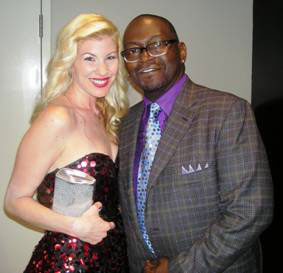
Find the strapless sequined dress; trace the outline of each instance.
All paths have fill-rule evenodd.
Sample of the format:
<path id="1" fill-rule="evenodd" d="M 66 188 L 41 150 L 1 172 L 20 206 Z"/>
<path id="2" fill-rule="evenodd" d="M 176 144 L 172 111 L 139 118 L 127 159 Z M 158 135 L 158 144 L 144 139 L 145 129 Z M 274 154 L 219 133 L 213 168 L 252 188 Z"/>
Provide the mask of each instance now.
<path id="1" fill-rule="evenodd" d="M 89 272 L 102 273 L 119 272 L 124 273 L 128 272 L 127 256 L 126 251 L 126 244 L 122 220 L 118 206 L 118 196 L 117 167 L 110 157 L 104 154 L 98 153 L 91 153 L 66 166 L 66 167 L 80 170 L 96 178 L 95 191 L 93 197 L 94 202 L 99 201 L 103 204 L 103 208 L 100 213 L 101 217 L 106 220 L 114 222 L 116 227 L 108 233 L 107 237 L 101 242 L 95 245 L 90 244 L 62 233 L 47 231 L 36 247 L 26 268 L 24 273 L 65 273 L 69 272 L 82 273 L 91 273 Z M 38 190 L 38 201 L 45 206 L 51 208 L 52 204 L 56 170 L 46 175 Z"/>

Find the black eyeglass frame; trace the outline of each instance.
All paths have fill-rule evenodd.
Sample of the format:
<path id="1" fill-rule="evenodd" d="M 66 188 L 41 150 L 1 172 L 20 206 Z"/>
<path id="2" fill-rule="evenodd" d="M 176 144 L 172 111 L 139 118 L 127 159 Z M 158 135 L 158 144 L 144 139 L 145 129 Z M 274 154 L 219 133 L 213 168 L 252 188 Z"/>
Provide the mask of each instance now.
<path id="1" fill-rule="evenodd" d="M 121 52 L 121 55 L 125 61 L 125 62 L 130 63 L 134 63 L 139 61 L 140 57 L 144 50 L 146 50 L 147 54 L 148 54 L 152 57 L 158 57 L 166 54 L 167 53 L 166 49 L 163 53 L 156 55 L 153 54 L 147 49 L 151 46 L 155 44 L 165 44 L 166 48 L 167 48 L 169 44 L 172 44 L 178 42 L 178 40 L 176 39 L 172 39 L 168 40 L 164 40 L 155 42 L 149 44 L 144 47 L 135 47 L 126 49 Z M 140 50 L 140 53 L 138 58 L 136 59 L 138 60 L 131 61 L 127 60 L 127 59 L 125 56 L 126 52 L 127 52 L 134 49 L 136 50 Z"/>

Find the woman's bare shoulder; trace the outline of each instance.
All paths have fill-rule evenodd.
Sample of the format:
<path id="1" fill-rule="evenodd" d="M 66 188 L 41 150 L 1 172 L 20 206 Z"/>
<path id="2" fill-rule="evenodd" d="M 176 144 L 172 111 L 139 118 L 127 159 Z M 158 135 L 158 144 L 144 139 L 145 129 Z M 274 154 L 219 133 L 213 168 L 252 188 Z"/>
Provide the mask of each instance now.
<path id="1" fill-rule="evenodd" d="M 51 127 L 56 130 L 71 130 L 75 125 L 75 118 L 74 111 L 67 105 L 58 100 L 51 103 L 40 113 L 38 117 L 35 121 L 35 123 L 40 123 L 41 125 Z"/>

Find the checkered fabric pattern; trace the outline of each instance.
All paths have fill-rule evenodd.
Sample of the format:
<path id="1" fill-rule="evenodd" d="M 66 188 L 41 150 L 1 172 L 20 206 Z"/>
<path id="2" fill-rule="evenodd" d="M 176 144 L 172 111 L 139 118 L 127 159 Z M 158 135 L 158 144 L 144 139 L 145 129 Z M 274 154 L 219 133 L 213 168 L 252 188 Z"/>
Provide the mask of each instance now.
<path id="1" fill-rule="evenodd" d="M 141 119 L 145 108 L 142 101 L 132 107 L 122 122 L 119 139 L 119 181 L 120 201 L 125 231 L 127 238 L 128 256 L 131 273 L 139 273 L 143 271 L 145 261 L 155 257 L 169 257 L 169 272 L 180 273 L 191 272 L 212 273 L 259 273 L 261 260 L 257 237 L 271 223 L 273 202 L 272 191 L 272 183 L 267 159 L 251 107 L 246 101 L 231 94 L 209 89 L 195 84 L 190 79 L 178 96 L 171 113 L 166 122 L 151 168 L 147 189 L 145 217 L 147 231 L 155 252 L 154 256 L 145 246 L 137 218 L 137 210 L 133 179 L 135 157 Z"/>

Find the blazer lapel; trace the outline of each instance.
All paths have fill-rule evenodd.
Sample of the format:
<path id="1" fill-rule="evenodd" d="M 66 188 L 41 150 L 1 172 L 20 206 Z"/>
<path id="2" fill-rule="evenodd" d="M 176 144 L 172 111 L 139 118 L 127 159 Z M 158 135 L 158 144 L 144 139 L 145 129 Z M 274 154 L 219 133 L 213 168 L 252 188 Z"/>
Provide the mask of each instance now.
<path id="1" fill-rule="evenodd" d="M 148 184 L 148 192 L 152 186 L 156 183 L 156 179 L 160 173 L 165 167 L 179 144 L 184 134 L 187 134 L 192 122 L 194 114 L 193 103 L 194 105 L 193 83 L 189 80 L 185 87 L 178 96 L 173 107 L 171 114 L 168 119 L 163 133 L 162 134 L 155 156 L 151 170 L 149 179 Z"/>
<path id="2" fill-rule="evenodd" d="M 126 125 L 129 131 L 124 134 L 129 137 L 124 139 L 124 142 L 128 142 L 128 150 L 127 157 L 123 158 L 123 162 L 120 163 L 122 164 L 126 164 L 127 168 L 127 177 L 129 178 L 126 185 L 124 185 L 126 189 L 133 192 L 133 173 L 135 156 L 137 141 L 140 122 L 143 112 L 143 103 L 140 103 L 139 107 L 138 108 L 133 115 L 128 116 L 131 117 Z"/>
<path id="3" fill-rule="evenodd" d="M 131 218 L 131 222 L 134 226 L 133 230 L 135 231 L 142 244 L 146 250 L 147 248 L 145 244 L 141 233 L 139 228 L 136 209 L 136 205 L 134 193 L 133 180 L 133 175 L 135 155 L 138 135 L 140 122 L 143 112 L 144 106 L 143 102 L 136 106 L 137 108 L 133 113 L 129 115 L 129 119 L 125 127 L 128 128 L 128 132 L 124 132 L 125 135 L 123 142 L 129 142 L 122 145 L 127 145 L 128 152 L 126 156 L 123 157 L 123 161 L 119 164 L 127 164 L 124 166 L 128 166 L 127 171 L 126 177 L 128 178 L 127 181 L 124 181 L 125 185 L 124 186 L 128 196 L 129 204 L 128 202 L 130 212 L 129 217 Z M 127 139 L 125 136 L 128 136 Z"/>

